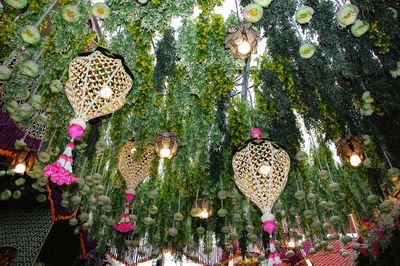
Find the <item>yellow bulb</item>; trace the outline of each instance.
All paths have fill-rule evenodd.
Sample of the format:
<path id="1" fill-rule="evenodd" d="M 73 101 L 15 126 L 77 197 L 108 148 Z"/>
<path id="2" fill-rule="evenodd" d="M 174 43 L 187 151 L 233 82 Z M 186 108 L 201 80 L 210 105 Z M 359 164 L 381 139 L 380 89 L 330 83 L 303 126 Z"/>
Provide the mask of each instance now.
<path id="1" fill-rule="evenodd" d="M 163 147 L 160 151 L 160 157 L 163 158 L 169 158 L 171 155 L 171 150 L 169 148 Z"/>
<path id="2" fill-rule="evenodd" d="M 14 168 L 15 173 L 22 174 L 25 172 L 26 168 L 26 167 L 25 163 L 18 163 L 15 168 L 15 170 Z"/>
<path id="3" fill-rule="evenodd" d="M 271 171 L 271 166 L 270 166 L 266 164 L 263 164 L 259 167 L 258 172 L 263 176 L 268 176 Z"/>
<path id="4" fill-rule="evenodd" d="M 200 213 L 200 218 L 205 219 L 207 219 L 209 215 L 208 214 L 207 210 L 202 210 Z"/>
<path id="5" fill-rule="evenodd" d="M 131 154 L 134 154 L 136 152 L 136 148 L 132 148 L 130 151 Z"/>
<path id="6" fill-rule="evenodd" d="M 101 98 L 108 99 L 112 97 L 113 93 L 112 89 L 108 86 L 107 85 L 105 86 L 100 90 L 99 94 Z"/>
<path id="7" fill-rule="evenodd" d="M 287 246 L 292 249 L 293 248 L 295 247 L 295 242 L 292 240 L 288 242 Z"/>
<path id="8" fill-rule="evenodd" d="M 244 55 L 248 54 L 251 50 L 251 45 L 246 41 L 244 41 L 238 45 L 238 52 L 243 55 Z"/>
<path id="9" fill-rule="evenodd" d="M 361 163 L 361 158 L 356 154 L 352 154 L 350 157 L 350 164 L 354 167 L 358 167 Z"/>

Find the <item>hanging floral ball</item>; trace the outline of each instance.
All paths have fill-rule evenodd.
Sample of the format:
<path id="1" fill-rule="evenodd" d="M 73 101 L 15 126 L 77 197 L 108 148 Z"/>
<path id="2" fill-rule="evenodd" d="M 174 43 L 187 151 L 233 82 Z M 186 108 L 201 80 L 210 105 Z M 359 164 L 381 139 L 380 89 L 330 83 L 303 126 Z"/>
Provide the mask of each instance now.
<path id="1" fill-rule="evenodd" d="M 311 58 L 315 53 L 316 49 L 316 48 L 313 44 L 309 43 L 306 43 L 300 46 L 299 53 L 302 58 L 307 59 Z"/>
<path id="2" fill-rule="evenodd" d="M 89 214 L 85 212 L 81 213 L 78 217 L 80 221 L 85 222 L 89 220 Z"/>
<path id="3" fill-rule="evenodd" d="M 329 172 L 327 170 L 323 169 L 319 170 L 318 174 L 322 181 L 323 180 L 327 180 L 329 176 Z"/>
<path id="4" fill-rule="evenodd" d="M 321 229 L 319 228 L 323 225 L 322 224 L 319 220 L 314 221 L 311 225 L 311 227 L 314 229 Z"/>
<path id="5" fill-rule="evenodd" d="M 105 205 L 101 207 L 102 210 L 107 213 L 112 211 L 113 210 L 111 204 L 109 205 Z"/>
<path id="6" fill-rule="evenodd" d="M 301 161 L 306 161 L 308 157 L 307 153 L 306 153 L 303 151 L 299 151 L 298 153 L 297 151 L 295 158 L 296 156 L 296 160 Z"/>
<path id="7" fill-rule="evenodd" d="M 201 226 L 200 226 L 196 228 L 196 230 L 199 235 L 203 235 L 205 232 L 205 228 Z"/>
<path id="8" fill-rule="evenodd" d="M 168 234 L 173 237 L 177 236 L 178 232 L 178 230 L 174 227 L 172 227 L 168 229 Z"/>
<path id="9" fill-rule="evenodd" d="M 349 257 L 349 253 L 346 251 L 343 252 L 339 254 L 344 258 L 345 258 Z"/>
<path id="10" fill-rule="evenodd" d="M 103 181 L 103 177 L 102 175 L 98 173 L 94 173 L 91 177 L 91 178 L 93 182 L 93 183 L 98 184 L 102 183 Z"/>
<path id="11" fill-rule="evenodd" d="M 245 230 L 246 228 L 246 231 L 251 233 L 252 232 L 254 231 L 254 226 L 252 225 L 246 225 Z"/>
<path id="12" fill-rule="evenodd" d="M 222 227 L 221 230 L 223 233 L 228 233 L 230 230 L 229 226 L 226 225 Z"/>
<path id="13" fill-rule="evenodd" d="M 257 259 L 260 263 L 261 262 L 265 261 L 266 258 L 265 255 L 261 254 L 257 257 Z"/>
<path id="14" fill-rule="evenodd" d="M 254 3 L 259 5 L 263 7 L 268 7 L 271 3 L 273 0 L 254 0 Z"/>
<path id="15" fill-rule="evenodd" d="M 308 6 L 303 6 L 297 11 L 296 16 L 296 20 L 301 24 L 305 24 L 309 22 L 311 20 L 314 13 L 314 9 Z"/>
<path id="16" fill-rule="evenodd" d="M 16 186 L 21 186 L 25 184 L 25 179 L 21 177 L 21 178 L 16 179 L 14 183 L 15 183 Z"/>
<path id="17" fill-rule="evenodd" d="M 365 91 L 362 96 L 362 98 L 363 102 L 367 103 L 371 103 L 375 101 L 374 100 L 372 96 L 371 95 L 370 91 Z"/>
<path id="18" fill-rule="evenodd" d="M 316 253 L 316 249 L 314 248 L 310 248 L 308 252 L 308 254 L 312 254 Z"/>
<path id="19" fill-rule="evenodd" d="M 397 65 L 395 70 L 390 70 L 389 72 L 393 79 L 394 77 L 394 79 L 397 78 L 399 75 L 400 77 L 400 61 L 396 63 L 398 64 Z"/>
<path id="20" fill-rule="evenodd" d="M 37 77 L 39 73 L 39 67 L 37 63 L 33 61 L 29 60 L 22 63 L 21 68 L 22 75 L 23 74 L 33 78 Z"/>
<path id="21" fill-rule="evenodd" d="M 256 242 L 254 241 L 258 240 L 257 234 L 256 236 L 254 233 L 249 233 L 248 232 L 247 237 L 251 242 Z"/>
<path id="22" fill-rule="evenodd" d="M 39 110 L 43 109 L 42 108 L 42 96 L 38 95 L 32 95 L 31 100 L 31 105 L 32 105 L 34 109 Z"/>
<path id="23" fill-rule="evenodd" d="M 292 250 L 288 250 L 285 254 L 285 256 L 289 258 L 294 256 L 295 254 L 296 253 Z"/>
<path id="24" fill-rule="evenodd" d="M 25 8 L 27 4 L 27 0 L 5 0 L 5 3 L 16 9 L 21 9 Z"/>
<path id="25" fill-rule="evenodd" d="M 84 185 L 80 192 L 82 195 L 87 195 L 87 194 L 90 190 L 89 186 L 88 185 Z"/>
<path id="26" fill-rule="evenodd" d="M 33 26 L 27 25 L 23 27 L 21 31 L 21 36 L 24 42 L 32 45 L 37 44 L 40 40 L 41 37 L 40 34 L 39 30 L 35 27 Z"/>
<path id="27" fill-rule="evenodd" d="M 12 198 L 15 200 L 17 200 L 21 198 L 22 194 L 20 190 L 18 190 L 14 191 L 14 193 L 12 194 Z"/>
<path id="28" fill-rule="evenodd" d="M 331 211 L 335 209 L 336 205 L 336 203 L 331 201 L 328 201 L 325 206 L 325 208 L 329 211 Z"/>
<path id="29" fill-rule="evenodd" d="M 347 235 L 344 235 L 341 239 L 341 240 L 345 245 L 351 242 L 352 241 L 352 237 Z"/>
<path id="30" fill-rule="evenodd" d="M 232 217 L 232 221 L 235 223 L 242 221 L 241 220 L 241 215 L 238 213 L 234 213 Z"/>
<path id="31" fill-rule="evenodd" d="M 231 232 L 233 233 L 229 234 L 228 238 L 231 240 L 235 240 L 239 238 L 239 235 L 235 232 Z"/>
<path id="32" fill-rule="evenodd" d="M 0 80 L 5 81 L 3 80 L 8 80 L 11 76 L 11 71 L 8 67 L 4 65 L 0 65 Z"/>
<path id="33" fill-rule="evenodd" d="M 76 226 L 78 224 L 78 220 L 75 218 L 71 218 L 69 221 L 69 225 L 74 226 Z"/>
<path id="34" fill-rule="evenodd" d="M 71 198 L 71 203 L 72 201 L 73 205 L 77 205 L 80 204 L 82 199 L 81 198 L 79 195 L 75 195 Z"/>
<path id="35" fill-rule="evenodd" d="M 310 210 L 305 210 L 303 214 L 305 215 L 303 216 L 307 219 L 310 219 L 314 217 L 312 216 L 314 216 L 312 211 Z"/>
<path id="36" fill-rule="evenodd" d="M 60 80 L 52 80 L 50 84 L 50 90 L 55 93 L 56 93 L 60 92 L 63 88 L 63 85 Z"/>
<path id="37" fill-rule="evenodd" d="M 316 198 L 317 198 L 316 194 L 315 194 L 311 192 L 307 195 L 307 200 L 312 203 L 315 202 Z"/>
<path id="38" fill-rule="evenodd" d="M 103 215 L 100 215 L 100 220 L 102 223 L 106 223 L 108 218 L 105 214 L 101 214 Z"/>
<path id="39" fill-rule="evenodd" d="M 89 197 L 88 201 L 90 202 L 88 203 L 95 204 L 96 202 L 96 198 L 94 196 L 90 196 L 92 197 Z"/>
<path id="40" fill-rule="evenodd" d="M 330 220 L 333 225 L 338 225 L 340 222 L 340 217 L 338 216 L 332 216 L 330 219 Z"/>
<path id="41" fill-rule="evenodd" d="M 337 20 L 340 26 L 342 27 L 346 27 L 353 24 L 357 19 L 358 14 L 359 12 L 359 8 L 356 6 L 352 4 L 347 4 L 343 6 L 342 6 L 338 9 L 337 16 Z"/>
<path id="42" fill-rule="evenodd" d="M 399 177 L 400 175 L 400 170 L 397 168 L 393 167 L 389 169 L 387 173 L 388 176 L 391 177 Z"/>
<path id="43" fill-rule="evenodd" d="M 78 183 L 79 188 L 82 188 L 85 184 L 85 180 L 83 178 L 79 177 L 78 177 L 76 181 L 77 185 Z"/>
<path id="44" fill-rule="evenodd" d="M 89 221 L 82 224 L 82 229 L 85 230 L 89 230 L 93 225 L 93 223 Z"/>
<path id="45" fill-rule="evenodd" d="M 97 210 L 97 206 L 95 205 L 89 205 L 89 210 L 92 212 L 96 212 Z"/>
<path id="46" fill-rule="evenodd" d="M 198 217 L 201 211 L 201 209 L 199 208 L 192 208 L 190 212 L 190 215 L 193 217 Z"/>
<path id="47" fill-rule="evenodd" d="M 65 208 L 68 208 L 69 206 L 69 201 L 67 199 L 63 199 L 61 202 L 61 206 Z"/>
<path id="48" fill-rule="evenodd" d="M 372 205 L 376 205 L 379 201 L 379 197 L 378 196 L 374 194 L 370 194 L 367 198 L 367 200 L 368 204 Z"/>
<path id="49" fill-rule="evenodd" d="M 379 210 L 383 212 L 387 212 L 391 211 L 393 204 L 394 203 L 390 200 L 386 200 L 379 205 Z"/>
<path id="50" fill-rule="evenodd" d="M 246 21 L 254 23 L 259 21 L 262 18 L 263 14 L 263 10 L 261 6 L 257 4 L 249 4 L 243 9 L 242 14 Z"/>
<path id="51" fill-rule="evenodd" d="M 360 37 L 364 34 L 369 30 L 369 23 L 359 20 L 358 20 L 352 25 L 351 29 L 351 33 L 356 37 Z"/>
<path id="52" fill-rule="evenodd" d="M 367 103 L 363 103 L 363 104 L 360 109 L 360 114 L 363 116 L 371 116 L 375 110 L 375 106 L 373 104 Z"/>
<path id="53" fill-rule="evenodd" d="M 183 214 L 179 212 L 178 212 L 174 214 L 174 220 L 177 221 L 182 221 L 184 218 Z"/>
<path id="54" fill-rule="evenodd" d="M 76 22 L 79 20 L 80 14 L 78 10 L 78 7 L 74 5 L 68 5 L 70 4 L 66 5 L 62 8 L 62 15 L 63 19 L 67 21 L 68 22 Z"/>
<path id="55" fill-rule="evenodd" d="M 96 151 L 100 153 L 105 151 L 106 150 L 108 146 L 106 142 L 107 141 L 102 140 L 98 140 L 100 141 L 97 141 L 96 146 L 95 144 Z"/>
<path id="56" fill-rule="evenodd" d="M 129 218 L 131 221 L 136 221 L 138 218 L 136 215 L 132 214 L 131 215 L 130 213 Z"/>
<path id="57" fill-rule="evenodd" d="M 330 224 L 325 222 L 322 226 L 324 230 L 325 229 L 326 230 L 330 228 Z"/>
<path id="58" fill-rule="evenodd" d="M 102 19 L 106 19 L 108 18 L 110 13 L 110 9 L 106 4 L 102 3 L 96 3 L 92 8 L 92 15 L 97 18 Z"/>
<path id="59" fill-rule="evenodd" d="M 328 240 L 330 240 L 330 241 L 339 239 L 339 235 L 336 233 L 334 233 L 328 236 Z"/>
<path id="60" fill-rule="evenodd" d="M 43 114 L 40 114 L 35 117 L 35 121 L 38 125 L 43 126 L 45 126 L 47 124 L 48 118 L 47 116 Z"/>
<path id="61" fill-rule="evenodd" d="M 218 198 L 222 200 L 227 198 L 227 192 L 222 190 L 218 192 Z"/>
<path id="62" fill-rule="evenodd" d="M 111 203 L 111 199 L 107 196 L 105 195 L 100 195 L 99 197 L 98 195 L 97 201 L 99 205 L 101 205 L 110 204 Z"/>
<path id="63" fill-rule="evenodd" d="M 150 217 L 146 217 L 144 220 L 144 224 L 148 226 L 153 224 L 154 223 L 154 219 Z"/>
<path id="64" fill-rule="evenodd" d="M 1 200 L 5 201 L 11 198 L 12 194 L 12 192 L 11 191 L 7 189 L 8 190 L 5 190 L 1 193 L 0 198 Z"/>
<path id="65" fill-rule="evenodd" d="M 297 209 L 295 207 L 291 207 L 289 210 L 290 214 L 295 215 L 297 214 Z"/>
<path id="66" fill-rule="evenodd" d="M 227 214 L 227 210 L 225 209 L 219 209 L 217 213 L 219 217 L 225 217 Z"/>
<path id="67" fill-rule="evenodd" d="M 334 249 L 331 245 L 327 245 L 329 246 L 326 246 L 325 250 L 326 248 L 326 251 L 330 251 L 329 252 L 334 250 Z"/>
<path id="68" fill-rule="evenodd" d="M 294 196 L 298 201 L 299 199 L 299 201 L 304 199 L 305 197 L 305 192 L 301 190 L 297 190 L 294 194 Z"/>
<path id="69" fill-rule="evenodd" d="M 158 211 L 158 207 L 154 205 L 153 204 L 150 208 L 149 213 L 153 215 L 157 213 Z"/>
<path id="70" fill-rule="evenodd" d="M 50 154 L 47 152 L 42 152 L 38 153 L 38 160 L 43 163 L 47 163 L 50 159 Z"/>
<path id="71" fill-rule="evenodd" d="M 372 167 L 372 163 L 370 159 L 371 158 L 366 158 L 363 163 L 363 166 L 366 168 L 371 168 Z"/>
<path id="72" fill-rule="evenodd" d="M 340 189 L 340 185 L 338 183 L 334 182 L 333 182 L 329 184 L 329 190 L 332 192 L 338 192 Z"/>
<path id="73" fill-rule="evenodd" d="M 275 210 L 279 212 L 279 211 L 283 210 L 283 203 L 279 200 L 275 203 L 274 208 Z"/>

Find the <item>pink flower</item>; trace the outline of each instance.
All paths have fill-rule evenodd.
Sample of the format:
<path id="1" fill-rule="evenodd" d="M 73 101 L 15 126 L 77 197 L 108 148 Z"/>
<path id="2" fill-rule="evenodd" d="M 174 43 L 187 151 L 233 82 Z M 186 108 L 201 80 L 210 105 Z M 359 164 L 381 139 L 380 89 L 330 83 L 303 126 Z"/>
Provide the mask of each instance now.
<path id="1" fill-rule="evenodd" d="M 126 193 L 125 196 L 125 200 L 129 203 L 133 201 L 135 197 L 135 195 L 131 193 Z"/>
<path id="2" fill-rule="evenodd" d="M 374 257 L 375 256 L 379 256 L 380 255 L 380 251 L 378 249 L 374 249 L 373 252 Z"/>
<path id="3" fill-rule="evenodd" d="M 372 243 L 372 247 L 376 249 L 379 247 L 379 243 L 377 241 L 373 241 Z"/>
<path id="4" fill-rule="evenodd" d="M 115 230 L 119 231 L 117 232 L 125 233 L 129 232 L 133 230 L 133 226 L 132 223 L 128 222 L 120 222 L 115 225 L 114 226 Z"/>
<path id="5" fill-rule="evenodd" d="M 368 253 L 366 249 L 365 248 L 361 248 L 360 251 L 361 254 L 365 256 L 368 256 Z"/>
<path id="6" fill-rule="evenodd" d="M 396 226 L 398 231 L 400 231 L 400 220 L 397 220 L 395 223 Z"/>

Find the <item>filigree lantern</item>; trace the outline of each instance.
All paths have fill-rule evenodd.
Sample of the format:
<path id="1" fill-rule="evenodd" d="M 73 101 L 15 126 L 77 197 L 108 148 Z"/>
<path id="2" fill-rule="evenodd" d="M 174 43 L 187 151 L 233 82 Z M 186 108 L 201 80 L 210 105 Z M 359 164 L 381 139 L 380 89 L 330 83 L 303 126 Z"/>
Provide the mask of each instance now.
<path id="1" fill-rule="evenodd" d="M 260 208 L 263 214 L 261 219 L 263 223 L 262 227 L 264 231 L 268 233 L 271 237 L 276 227 L 275 218 L 272 212 L 273 205 L 282 192 L 287 182 L 290 165 L 290 158 L 286 151 L 281 148 L 267 139 L 263 138 L 261 130 L 257 129 L 253 129 L 251 133 L 251 139 L 234 154 L 232 162 L 234 173 L 234 181 L 243 194 Z M 280 264 L 280 260 L 279 256 L 274 247 L 274 241 L 270 239 L 271 253 L 268 259 Z"/>
<path id="2" fill-rule="evenodd" d="M 119 154 L 118 163 L 118 169 L 125 180 L 127 188 L 125 196 L 126 203 L 125 208 L 124 214 L 121 215 L 121 221 L 114 226 L 117 231 L 125 233 L 133 230 L 133 226 L 129 219 L 129 215 L 130 203 L 134 200 L 136 187 L 147 177 L 150 176 L 151 164 L 155 156 L 154 151 L 154 147 L 151 145 L 145 148 L 139 157 L 137 152 L 135 142 L 127 142 L 122 149 Z"/>
<path id="3" fill-rule="evenodd" d="M 59 185 L 65 184 L 69 185 L 75 182 L 76 176 L 72 174 L 72 163 L 73 165 L 72 152 L 74 149 L 74 139 L 82 139 L 87 122 L 91 119 L 109 114 L 123 107 L 125 103 L 126 96 L 132 86 L 132 79 L 125 69 L 122 59 L 109 54 L 105 49 L 99 49 L 94 52 L 86 56 L 81 56 L 72 60 L 69 66 L 69 78 L 65 86 L 65 92 L 75 113 L 75 117 L 70 122 L 67 133 L 71 138 L 71 140 L 64 152 L 58 158 L 54 164 L 47 165 L 44 169 L 45 176 L 50 178 L 51 181 Z"/>
<path id="4" fill-rule="evenodd" d="M 258 34 L 255 30 L 251 29 L 252 23 L 247 23 L 242 25 L 232 28 L 228 30 L 229 34 L 225 41 L 225 47 L 230 49 L 233 55 L 241 59 L 246 59 L 252 54 L 258 53 L 257 52 Z"/>
<path id="5" fill-rule="evenodd" d="M 179 146 L 179 142 L 177 137 L 174 133 L 170 132 L 163 132 L 158 134 L 155 141 L 155 148 L 156 152 L 159 156 L 161 159 L 166 158 L 170 159 L 175 155 L 177 151 Z"/>
<path id="6" fill-rule="evenodd" d="M 361 137 L 349 136 L 340 140 L 336 143 L 337 155 L 342 157 L 343 158 L 351 164 L 351 166 L 356 167 L 360 166 L 361 164 L 364 160 L 364 155 L 363 138 Z"/>

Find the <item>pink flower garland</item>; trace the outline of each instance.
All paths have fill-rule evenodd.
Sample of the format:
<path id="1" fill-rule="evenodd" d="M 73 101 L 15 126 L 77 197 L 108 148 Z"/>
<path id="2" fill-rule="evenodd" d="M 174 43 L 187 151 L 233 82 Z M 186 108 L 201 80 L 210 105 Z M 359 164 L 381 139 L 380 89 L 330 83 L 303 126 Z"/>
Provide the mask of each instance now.
<path id="1" fill-rule="evenodd" d="M 122 233 L 126 233 L 131 231 L 134 229 L 133 225 L 130 220 L 129 215 L 130 206 L 129 204 L 134 200 L 135 196 L 133 193 L 126 192 L 125 197 L 124 197 L 127 203 L 125 206 L 125 209 L 124 214 L 121 215 L 121 217 L 120 221 L 116 224 L 114 226 L 115 230 Z"/>

